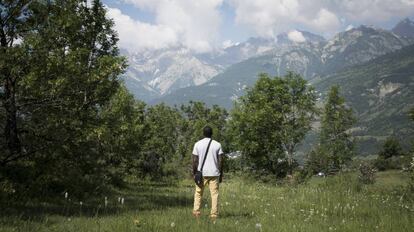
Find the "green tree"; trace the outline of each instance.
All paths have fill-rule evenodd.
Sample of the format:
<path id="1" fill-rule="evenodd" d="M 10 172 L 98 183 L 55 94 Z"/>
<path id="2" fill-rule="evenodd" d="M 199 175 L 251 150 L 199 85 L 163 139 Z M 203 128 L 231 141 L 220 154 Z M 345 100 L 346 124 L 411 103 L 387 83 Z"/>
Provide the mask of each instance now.
<path id="1" fill-rule="evenodd" d="M 181 170 L 174 170 L 178 166 L 172 167 L 169 165 L 176 162 L 182 157 L 177 153 L 182 135 L 181 129 L 182 117 L 179 111 L 164 104 L 160 104 L 148 108 L 145 117 L 145 134 L 146 140 L 144 144 L 144 153 L 140 160 L 140 171 L 142 176 L 159 177 L 166 175 L 177 174 L 173 172 L 175 171 L 179 172 Z"/>
<path id="2" fill-rule="evenodd" d="M 329 167 L 325 167 L 325 171 L 331 170 L 329 171 L 335 171 L 340 169 L 340 167 L 350 161 L 354 155 L 354 142 L 349 131 L 352 127 L 355 121 L 352 111 L 345 103 L 345 99 L 339 95 L 339 86 L 333 86 L 330 90 L 325 104 L 321 122 L 320 145 L 318 152 L 325 153 L 324 156 L 328 158 Z"/>
<path id="3" fill-rule="evenodd" d="M 377 159 L 375 161 L 375 165 L 378 170 L 383 171 L 389 169 L 396 169 L 401 168 L 401 162 L 403 162 L 404 158 L 402 157 L 404 154 L 403 150 L 399 142 L 396 138 L 392 137 L 389 137 L 384 143 L 381 150 L 378 155 Z"/>
<path id="4" fill-rule="evenodd" d="M 98 129 L 102 110 L 119 88 L 119 76 L 126 67 L 125 59 L 120 57 L 116 44 L 118 39 L 113 29 L 113 22 L 106 18 L 106 10 L 100 1 L 94 0 L 90 6 L 83 0 L 58 0 L 54 1 L 1 1 L 1 12 L 0 32 L 3 42 L 1 49 L 0 62 L 2 85 L 2 107 L 6 120 L 1 144 L 6 144 L 0 158 L 3 174 L 15 182 L 29 183 L 38 190 L 59 192 L 65 189 L 76 189 L 79 196 L 85 192 L 98 191 L 97 187 L 108 181 L 105 174 L 107 167 L 106 157 L 99 153 L 96 140 L 92 132 Z M 21 41 L 17 44 L 12 42 L 17 40 Z"/>
<path id="5" fill-rule="evenodd" d="M 271 79 L 267 74 L 262 74 L 252 89 L 248 90 L 245 96 L 241 97 L 231 114 L 231 119 L 229 123 L 229 136 L 233 138 L 234 147 L 242 152 L 244 159 L 251 164 L 253 169 L 258 170 L 264 170 L 273 174 L 282 175 L 291 171 L 294 163 L 293 156 L 295 150 L 297 146 L 303 139 L 306 133 L 311 129 L 310 125 L 315 113 L 315 95 L 313 89 L 298 75 L 290 73 L 283 78 L 276 77 Z M 284 160 L 287 160 L 285 167 L 283 167 Z"/>
<path id="6" fill-rule="evenodd" d="M 203 127 L 207 125 L 207 124 L 211 126 L 213 130 L 214 138 L 220 141 L 224 140 L 224 130 L 228 114 L 225 109 L 215 105 L 209 108 L 204 103 L 200 102 L 194 102 L 190 101 L 189 104 L 181 106 L 181 110 L 184 116 L 188 121 L 189 125 L 188 126 L 190 139 L 195 142 L 203 137 L 202 132 Z"/>
<path id="7" fill-rule="evenodd" d="M 108 104 L 104 106 L 100 114 L 99 126 L 89 133 L 96 141 L 99 153 L 105 157 L 104 161 L 107 168 L 107 174 L 112 183 L 118 185 L 123 183 L 123 178 L 128 174 L 135 175 L 139 169 L 138 161 L 141 159 L 144 148 L 143 146 L 146 140 L 145 121 L 145 103 L 135 100 L 133 96 L 127 90 L 123 85 L 112 98 Z"/>
<path id="8" fill-rule="evenodd" d="M 9 0 L 0 2 L 0 76 L 1 86 L 0 90 L 2 114 L 1 129 L 3 131 L 0 144 L 2 152 L 0 156 L 0 163 L 3 168 L 6 164 L 22 157 L 21 140 L 19 134 L 20 129 L 18 123 L 18 98 L 17 94 L 18 90 L 18 84 L 27 72 L 28 64 L 24 48 L 15 41 L 20 39 L 25 35 L 27 30 L 33 30 L 32 27 L 36 25 L 33 21 L 30 14 L 31 10 L 36 8 L 35 4 L 30 1 L 17 1 Z"/>
<path id="9" fill-rule="evenodd" d="M 399 142 L 396 138 L 390 137 L 384 142 L 382 149 L 379 153 L 378 156 L 384 159 L 388 159 L 394 156 L 400 156 L 404 154 L 403 151 L 403 150 Z"/>
<path id="10" fill-rule="evenodd" d="M 282 112 L 283 116 L 283 124 L 280 133 L 282 133 L 282 146 L 286 154 L 290 173 L 292 170 L 294 160 L 293 157 L 297 147 L 311 129 L 311 124 L 314 119 L 317 112 L 315 105 L 316 101 L 316 96 L 312 87 L 308 86 L 306 81 L 299 75 L 291 72 L 286 75 L 284 79 L 288 88 L 288 96 L 289 100 L 288 104 L 289 108 Z"/>

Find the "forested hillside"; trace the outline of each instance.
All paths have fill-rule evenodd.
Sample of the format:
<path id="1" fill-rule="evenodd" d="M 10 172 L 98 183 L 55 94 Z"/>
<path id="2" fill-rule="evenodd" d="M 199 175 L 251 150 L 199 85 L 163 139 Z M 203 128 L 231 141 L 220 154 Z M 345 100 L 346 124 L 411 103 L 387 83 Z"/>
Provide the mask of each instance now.
<path id="1" fill-rule="evenodd" d="M 339 85 L 350 107 L 355 110 L 358 120 L 353 132 L 357 136 L 361 146 L 360 150 L 366 153 L 371 153 L 377 150 L 386 137 L 391 136 L 395 136 L 409 148 L 414 135 L 414 128 L 409 117 L 409 110 L 414 107 L 414 46 L 410 46 L 393 53 L 391 53 L 364 64 L 343 70 L 343 71 L 314 80 L 311 83 L 321 95 L 323 99 L 327 90 L 333 85 Z"/>

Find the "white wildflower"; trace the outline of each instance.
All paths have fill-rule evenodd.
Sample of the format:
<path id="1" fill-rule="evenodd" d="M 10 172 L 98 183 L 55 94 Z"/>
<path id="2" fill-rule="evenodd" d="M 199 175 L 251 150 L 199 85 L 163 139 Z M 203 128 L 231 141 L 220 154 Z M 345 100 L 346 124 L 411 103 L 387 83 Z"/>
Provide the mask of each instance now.
<path id="1" fill-rule="evenodd" d="M 68 192 L 65 192 L 65 196 L 64 194 L 65 199 L 68 199 Z"/>
<path id="2" fill-rule="evenodd" d="M 255 228 L 261 231 L 262 229 L 262 225 L 260 223 L 256 223 Z"/>
<path id="3" fill-rule="evenodd" d="M 173 221 L 170 226 L 173 227 L 175 227 L 175 223 Z"/>

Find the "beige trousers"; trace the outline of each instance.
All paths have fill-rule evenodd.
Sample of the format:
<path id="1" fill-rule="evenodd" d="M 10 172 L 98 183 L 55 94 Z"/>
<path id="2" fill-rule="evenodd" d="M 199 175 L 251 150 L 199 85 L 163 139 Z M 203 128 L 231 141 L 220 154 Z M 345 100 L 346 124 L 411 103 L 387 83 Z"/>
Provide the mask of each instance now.
<path id="1" fill-rule="evenodd" d="M 193 214 L 198 215 L 201 213 L 201 205 L 202 197 L 204 190 L 205 186 L 208 185 L 210 190 L 211 198 L 211 208 L 210 217 L 217 217 L 218 215 L 218 207 L 219 187 L 219 177 L 203 177 L 203 187 L 199 188 L 196 184 L 196 187 L 194 197 L 194 205 Z"/>

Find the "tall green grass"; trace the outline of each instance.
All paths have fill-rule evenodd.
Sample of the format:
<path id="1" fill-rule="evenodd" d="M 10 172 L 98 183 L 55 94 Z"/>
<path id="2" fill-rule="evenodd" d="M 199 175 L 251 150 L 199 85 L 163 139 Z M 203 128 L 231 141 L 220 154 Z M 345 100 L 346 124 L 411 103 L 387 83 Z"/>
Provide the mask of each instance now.
<path id="1" fill-rule="evenodd" d="M 306 184 L 295 186 L 280 186 L 255 182 L 236 177 L 227 180 L 220 187 L 220 216 L 215 223 L 208 218 L 209 208 L 209 191 L 205 192 L 202 217 L 198 220 L 191 216 L 194 186 L 189 179 L 177 185 L 168 185 L 145 183 L 136 183 L 108 198 L 108 203 L 106 207 L 103 199 L 86 200 L 81 207 L 79 202 L 68 201 L 66 205 L 36 204 L 17 207 L 18 204 L 10 204 L 0 212 L 0 231 L 145 231 L 294 231 L 414 231 L 414 204 L 401 190 L 408 181 L 406 174 L 394 171 L 377 174 L 377 182 L 372 185 L 362 185 L 357 182 L 356 174 L 343 174 L 334 177 L 314 178 Z M 118 197 L 124 197 L 125 201 L 123 205 L 118 201 Z"/>

